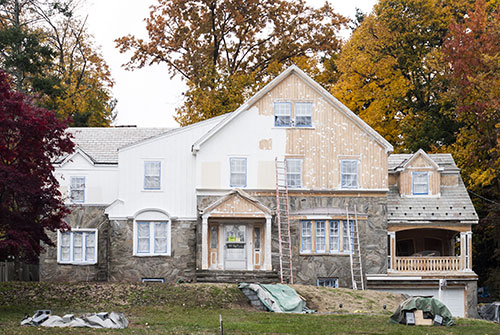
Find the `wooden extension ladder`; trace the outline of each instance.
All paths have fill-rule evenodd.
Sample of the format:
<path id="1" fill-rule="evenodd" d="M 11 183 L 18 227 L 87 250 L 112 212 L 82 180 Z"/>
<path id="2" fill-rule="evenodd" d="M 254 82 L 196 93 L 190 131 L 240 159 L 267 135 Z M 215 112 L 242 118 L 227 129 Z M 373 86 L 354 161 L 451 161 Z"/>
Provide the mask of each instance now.
<path id="1" fill-rule="evenodd" d="M 354 220 L 352 220 L 352 225 L 349 217 L 349 213 L 347 205 L 346 207 L 346 212 L 348 232 L 350 251 L 350 263 L 351 267 L 352 287 L 353 289 L 357 290 L 359 289 L 364 290 L 363 272 L 362 265 L 362 261 L 360 249 L 358 223 L 356 206 L 354 206 Z"/>
<path id="2" fill-rule="evenodd" d="M 279 253 L 280 275 L 280 280 L 282 284 L 293 284 L 292 255 L 289 214 L 289 203 L 287 179 L 286 160 L 278 160 L 276 157 L 275 161 L 276 171 L 276 217 L 278 225 Z"/>

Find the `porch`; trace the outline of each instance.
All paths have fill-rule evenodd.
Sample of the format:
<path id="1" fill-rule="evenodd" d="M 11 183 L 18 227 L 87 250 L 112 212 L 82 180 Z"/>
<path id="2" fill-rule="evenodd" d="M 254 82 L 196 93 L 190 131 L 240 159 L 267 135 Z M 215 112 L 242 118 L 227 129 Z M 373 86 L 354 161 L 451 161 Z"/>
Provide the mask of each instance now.
<path id="1" fill-rule="evenodd" d="M 392 230 L 390 226 L 388 234 L 388 274 L 410 274 L 472 272 L 471 267 L 470 247 L 472 242 L 472 234 L 468 227 L 458 227 L 415 228 Z"/>

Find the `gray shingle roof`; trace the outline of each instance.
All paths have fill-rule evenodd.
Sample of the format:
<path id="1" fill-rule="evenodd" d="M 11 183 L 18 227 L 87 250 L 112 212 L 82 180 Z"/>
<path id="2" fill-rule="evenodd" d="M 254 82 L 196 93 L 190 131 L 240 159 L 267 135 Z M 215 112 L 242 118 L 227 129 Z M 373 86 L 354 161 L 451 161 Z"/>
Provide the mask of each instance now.
<path id="1" fill-rule="evenodd" d="M 458 171 L 458 169 L 451 154 L 427 154 L 439 167 L 444 169 L 444 171 Z M 402 167 L 414 154 L 391 154 L 388 159 L 388 165 L 389 171 L 397 169 L 398 167 Z"/>
<path id="2" fill-rule="evenodd" d="M 478 217 L 464 184 L 460 177 L 458 186 L 441 186 L 441 192 L 440 197 L 401 197 L 398 188 L 394 186 L 389 187 L 388 200 L 388 218 L 389 222 L 414 221 L 434 221 L 438 220 L 449 221 L 477 221 Z"/>
<path id="3" fill-rule="evenodd" d="M 170 131 L 173 128 L 146 128 L 124 127 L 113 127 L 109 128 L 68 128 L 68 131 L 73 134 L 74 138 L 73 140 L 77 147 L 84 151 L 88 155 L 97 163 L 112 164 L 118 163 L 118 149 L 126 145 Z M 59 160 L 62 160 L 67 157 L 63 157 Z"/>

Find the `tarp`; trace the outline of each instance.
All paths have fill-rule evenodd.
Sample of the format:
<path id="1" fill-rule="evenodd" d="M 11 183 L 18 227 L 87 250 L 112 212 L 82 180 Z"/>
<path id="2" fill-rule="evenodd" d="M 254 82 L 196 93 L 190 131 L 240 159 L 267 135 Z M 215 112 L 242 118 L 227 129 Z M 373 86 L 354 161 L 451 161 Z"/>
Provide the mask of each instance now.
<path id="1" fill-rule="evenodd" d="M 493 321 L 500 323 L 500 302 L 495 302 L 487 304 L 486 304 L 480 307 L 479 310 L 479 314 L 481 318 L 486 320 Z"/>
<path id="2" fill-rule="evenodd" d="M 238 288 L 242 289 L 246 288 L 254 291 L 261 302 L 271 311 L 281 313 L 309 313 L 314 311 L 307 308 L 305 301 L 302 300 L 294 289 L 286 285 L 280 284 L 256 284 L 240 283 Z"/>
<path id="3" fill-rule="evenodd" d="M 122 313 L 111 312 L 111 313 L 104 312 L 104 313 L 91 314 L 85 315 L 79 318 L 69 314 L 62 317 L 48 314 L 46 317 L 41 319 L 39 323 L 37 320 L 37 315 L 41 313 L 37 313 L 32 317 L 27 317 L 21 321 L 21 325 L 25 325 L 49 327 L 81 327 L 122 329 L 128 327 L 128 321 Z"/>
<path id="4" fill-rule="evenodd" d="M 452 315 L 448 308 L 441 302 L 437 299 L 429 297 L 411 297 L 400 304 L 394 313 L 390 318 L 389 321 L 393 323 L 399 323 L 406 324 L 406 312 L 411 312 L 417 310 L 421 310 L 425 313 L 429 313 L 432 318 L 439 314 L 442 318 L 442 325 L 447 326 L 451 326 L 455 324 L 452 319 Z"/>

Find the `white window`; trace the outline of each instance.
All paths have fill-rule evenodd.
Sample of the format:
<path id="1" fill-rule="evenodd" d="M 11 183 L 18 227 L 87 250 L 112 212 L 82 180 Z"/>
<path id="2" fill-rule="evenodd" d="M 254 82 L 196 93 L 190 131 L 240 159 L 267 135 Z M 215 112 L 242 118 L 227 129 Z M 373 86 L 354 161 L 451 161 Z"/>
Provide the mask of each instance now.
<path id="1" fill-rule="evenodd" d="M 427 195 L 428 193 L 428 172 L 412 172 L 413 190 L 413 194 L 416 195 Z"/>
<path id="2" fill-rule="evenodd" d="M 73 229 L 72 231 L 62 232 L 58 231 L 58 262 L 65 264 L 97 264 L 97 229 Z"/>
<path id="3" fill-rule="evenodd" d="M 301 251 L 311 253 L 312 251 L 312 221 L 302 221 L 301 224 Z"/>
<path id="4" fill-rule="evenodd" d="M 74 176 L 70 177 L 70 200 L 75 203 L 83 203 L 85 200 L 85 177 L 81 177 Z"/>
<path id="5" fill-rule="evenodd" d="M 312 103 L 308 102 L 299 102 L 295 103 L 295 126 L 298 127 L 311 127 L 312 125 Z"/>
<path id="6" fill-rule="evenodd" d="M 329 248 L 331 253 L 335 253 L 340 252 L 340 238 L 339 225 L 339 221 L 337 220 L 331 220 L 333 221 L 329 221 Z"/>
<path id="7" fill-rule="evenodd" d="M 230 158 L 230 187 L 246 187 L 247 177 L 247 158 Z"/>
<path id="8" fill-rule="evenodd" d="M 292 126 L 291 122 L 292 118 L 291 119 L 292 104 L 289 102 L 275 102 L 274 104 L 275 126 L 278 127 L 288 127 Z"/>
<path id="9" fill-rule="evenodd" d="M 326 234 L 325 221 L 315 221 L 315 249 L 317 253 L 325 253 L 326 251 Z"/>
<path id="10" fill-rule="evenodd" d="M 353 189 L 358 188 L 358 160 L 341 160 L 341 188 L 346 189 Z"/>
<path id="11" fill-rule="evenodd" d="M 144 190 L 159 190 L 161 186 L 161 161 L 144 161 Z"/>
<path id="12" fill-rule="evenodd" d="M 349 253 L 351 249 L 349 242 L 349 234 L 346 220 L 303 220 L 301 223 L 301 253 L 310 254 L 330 254 Z M 349 220 L 351 227 L 351 242 L 355 234 L 352 229 L 353 221 Z"/>
<path id="13" fill-rule="evenodd" d="M 287 185 L 290 188 L 298 188 L 302 187 L 302 159 L 286 159 Z"/>
<path id="14" fill-rule="evenodd" d="M 136 221 L 135 226 L 136 236 L 134 250 L 134 255 L 143 256 L 170 255 L 169 245 L 170 239 L 170 227 L 169 222 L 161 221 Z"/>

